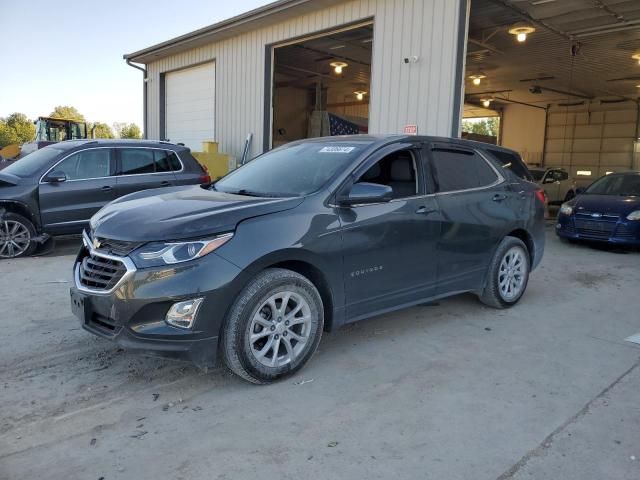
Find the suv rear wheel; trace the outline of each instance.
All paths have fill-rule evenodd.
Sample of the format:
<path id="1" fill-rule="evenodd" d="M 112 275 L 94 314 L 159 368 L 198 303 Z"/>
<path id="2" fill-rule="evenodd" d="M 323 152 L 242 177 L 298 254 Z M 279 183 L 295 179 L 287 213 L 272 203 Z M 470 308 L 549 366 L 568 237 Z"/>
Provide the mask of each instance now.
<path id="1" fill-rule="evenodd" d="M 236 300 L 229 313 L 222 334 L 222 351 L 226 365 L 236 374 L 252 383 L 265 384 L 289 376 L 301 368 L 311 357 L 316 350 L 321 337 L 324 325 L 323 304 L 317 289 L 307 278 L 295 272 L 283 269 L 268 269 L 256 276 L 245 288 Z"/>
<path id="2" fill-rule="evenodd" d="M 513 306 L 520 300 L 526 289 L 528 282 L 530 270 L 530 257 L 527 247 L 520 239 L 509 236 L 502 240 L 496 251 L 489 267 L 485 287 L 479 299 L 488 306 L 501 309 Z"/>
<path id="3" fill-rule="evenodd" d="M 36 249 L 36 244 L 33 240 L 36 232 L 34 226 L 29 220 L 22 216 L 14 213 L 7 212 L 0 216 L 0 258 L 15 258 L 30 255 Z"/>

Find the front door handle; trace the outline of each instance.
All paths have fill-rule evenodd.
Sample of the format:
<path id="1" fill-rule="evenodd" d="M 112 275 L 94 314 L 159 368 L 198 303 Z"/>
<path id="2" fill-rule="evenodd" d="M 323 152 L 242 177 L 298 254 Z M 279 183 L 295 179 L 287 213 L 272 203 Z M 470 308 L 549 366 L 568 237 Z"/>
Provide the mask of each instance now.
<path id="1" fill-rule="evenodd" d="M 160 185 L 162 187 L 170 186 L 170 182 L 168 181 L 162 181 Z"/>
<path id="2" fill-rule="evenodd" d="M 492 199 L 493 201 L 497 202 L 501 202 L 507 199 L 507 195 L 503 194 L 495 194 Z"/>
<path id="3" fill-rule="evenodd" d="M 110 192 L 114 189 L 112 188 L 114 187 L 106 185 L 108 186 L 104 186 L 100 189 L 104 192 Z"/>
<path id="4" fill-rule="evenodd" d="M 417 214 L 424 215 L 428 215 L 435 212 L 437 210 L 424 206 L 422 206 L 418 208 L 415 213 Z"/>

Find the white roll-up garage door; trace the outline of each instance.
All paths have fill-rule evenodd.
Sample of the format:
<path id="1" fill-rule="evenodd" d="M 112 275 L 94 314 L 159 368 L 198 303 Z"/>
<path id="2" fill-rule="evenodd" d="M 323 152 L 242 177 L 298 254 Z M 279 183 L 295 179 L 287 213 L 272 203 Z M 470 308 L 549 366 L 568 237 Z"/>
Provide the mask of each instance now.
<path id="1" fill-rule="evenodd" d="M 201 142 L 207 140 L 211 141 L 215 140 L 215 63 L 211 62 L 202 65 L 167 73 L 165 79 L 165 138 L 174 143 L 183 143 L 194 151 L 202 151 Z"/>

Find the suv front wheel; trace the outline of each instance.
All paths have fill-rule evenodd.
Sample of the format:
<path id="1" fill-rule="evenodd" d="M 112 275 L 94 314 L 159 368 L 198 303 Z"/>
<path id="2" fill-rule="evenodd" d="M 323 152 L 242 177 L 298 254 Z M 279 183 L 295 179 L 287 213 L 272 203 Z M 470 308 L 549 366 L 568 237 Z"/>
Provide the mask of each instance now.
<path id="1" fill-rule="evenodd" d="M 34 226 L 29 220 L 22 216 L 14 213 L 7 212 L 0 216 L 0 258 L 15 258 L 30 255 L 36 249 L 36 244 L 33 240 L 36 232 Z"/>
<path id="2" fill-rule="evenodd" d="M 239 376 L 253 383 L 266 384 L 292 374 L 301 368 L 311 357 L 316 350 L 321 337 L 324 325 L 324 314 L 322 300 L 315 286 L 307 278 L 293 271 L 282 269 L 268 269 L 256 276 L 245 288 L 236 300 L 229 313 L 222 332 L 222 352 L 226 365 Z"/>
<path id="3" fill-rule="evenodd" d="M 488 306 L 501 309 L 513 306 L 520 300 L 526 289 L 528 282 L 530 270 L 530 257 L 527 247 L 520 239 L 508 236 L 502 240 L 496 251 L 489 267 L 484 289 L 479 299 Z"/>

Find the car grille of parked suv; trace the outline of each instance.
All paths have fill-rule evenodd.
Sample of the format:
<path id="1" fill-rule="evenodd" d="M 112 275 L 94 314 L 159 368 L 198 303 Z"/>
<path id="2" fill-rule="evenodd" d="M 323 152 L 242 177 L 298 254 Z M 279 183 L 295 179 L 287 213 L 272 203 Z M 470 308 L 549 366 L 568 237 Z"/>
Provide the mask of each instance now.
<path id="1" fill-rule="evenodd" d="M 111 239 L 101 238 L 97 238 L 99 246 L 99 251 L 105 252 L 111 255 L 120 256 L 124 257 L 130 254 L 131 252 L 144 244 L 144 242 L 130 242 Z M 93 238 L 93 235 L 90 237 Z"/>
<path id="2" fill-rule="evenodd" d="M 79 281 L 81 285 L 87 288 L 95 290 L 107 291 L 115 287 L 127 271 L 126 267 L 123 262 L 115 259 L 109 259 L 93 254 L 89 254 L 83 258 L 79 266 Z"/>

